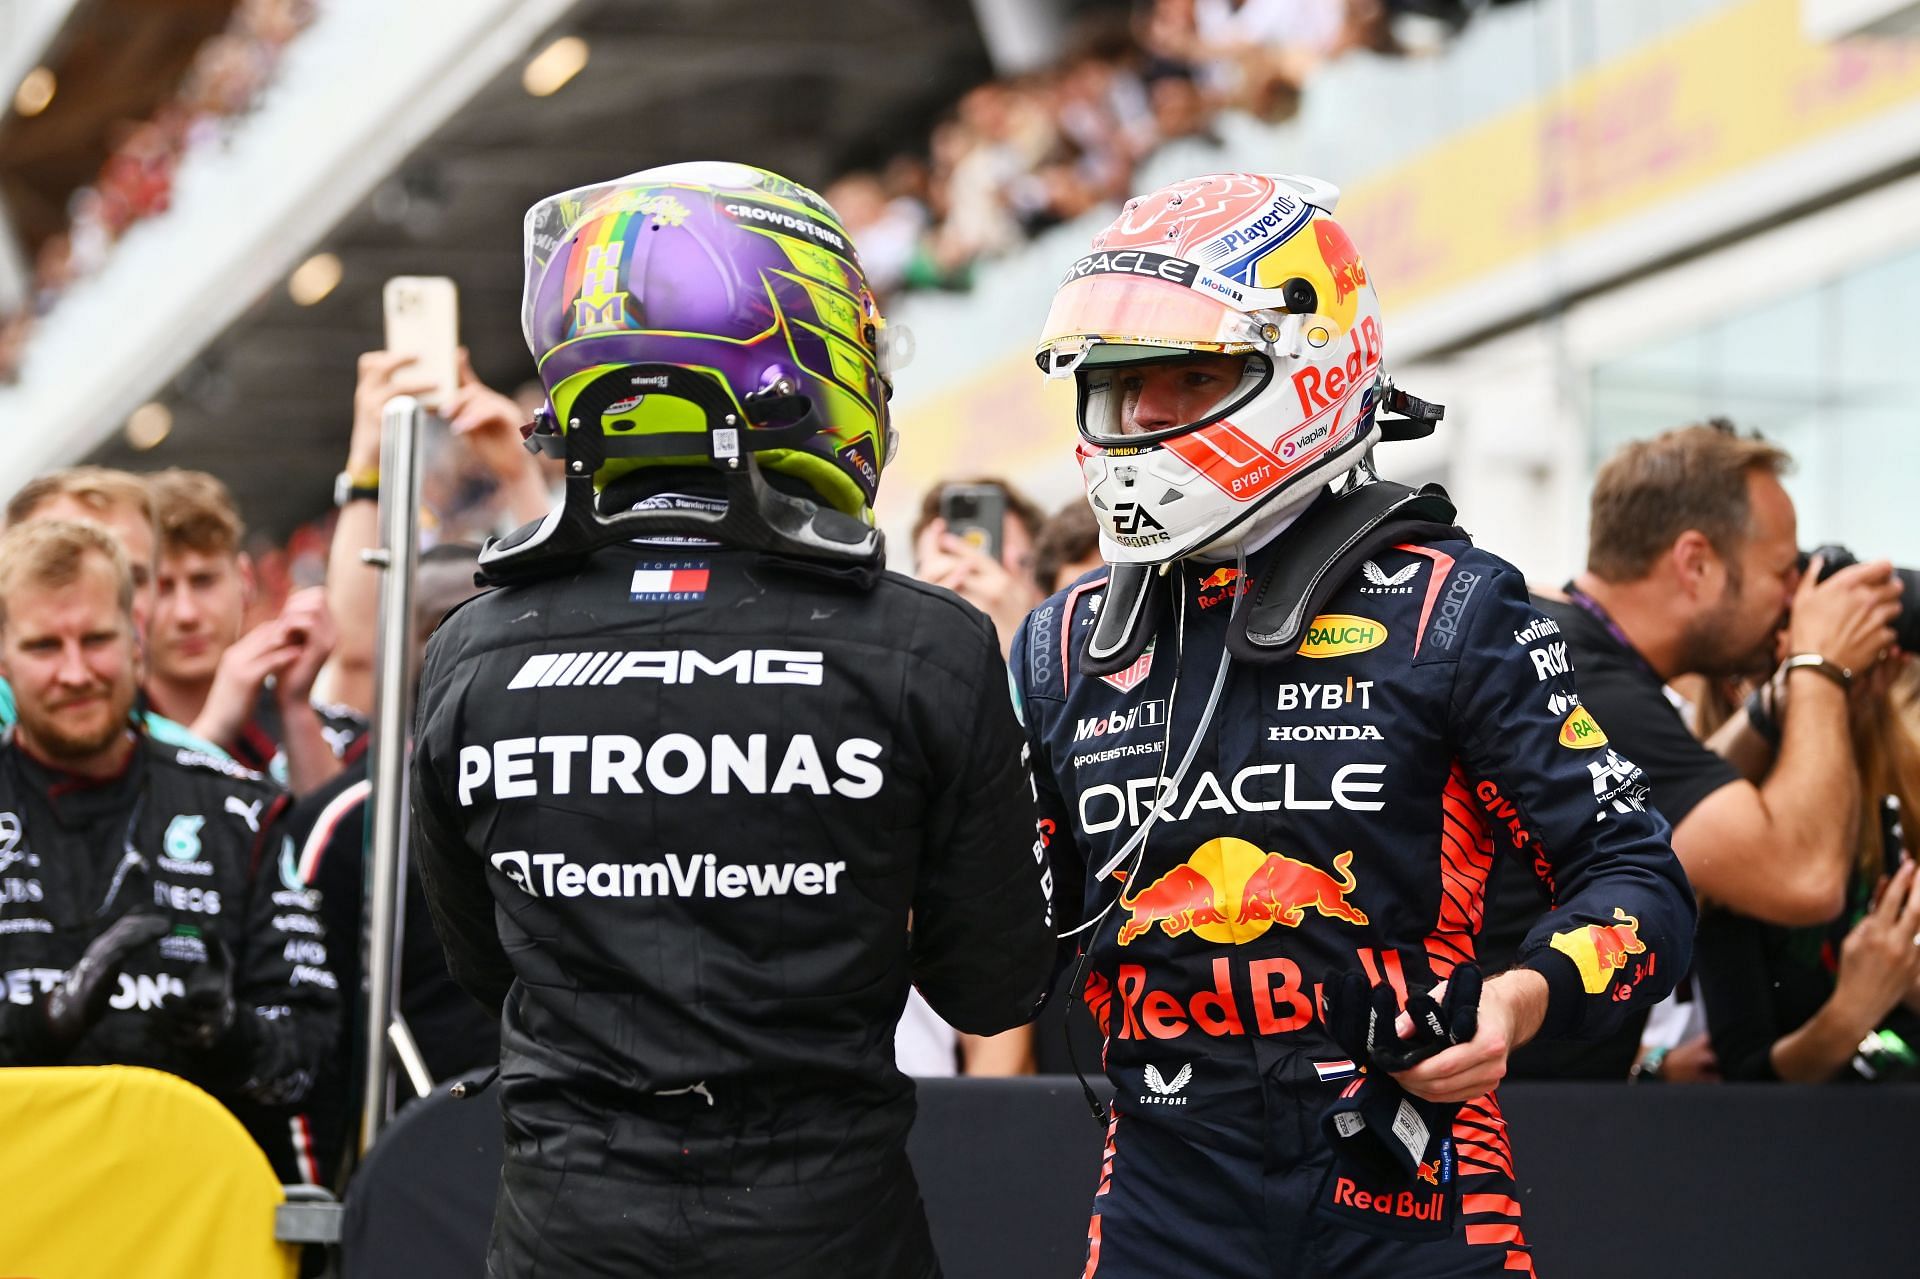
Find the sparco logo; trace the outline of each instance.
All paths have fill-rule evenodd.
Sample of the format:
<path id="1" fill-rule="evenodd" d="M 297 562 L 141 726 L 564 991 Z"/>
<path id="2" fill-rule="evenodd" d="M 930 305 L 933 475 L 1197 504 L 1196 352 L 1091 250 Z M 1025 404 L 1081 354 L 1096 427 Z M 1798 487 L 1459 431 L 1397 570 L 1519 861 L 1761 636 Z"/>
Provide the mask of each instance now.
<path id="1" fill-rule="evenodd" d="M 605 651 L 536 654 L 528 658 L 509 682 L 508 690 L 551 687 L 612 686 L 630 680 L 650 680 L 668 684 L 691 684 L 701 677 L 728 678 L 739 684 L 773 685 L 788 684 L 818 686 L 823 683 L 823 652 L 763 649 L 738 651 L 714 660 L 695 650 Z"/>
<path id="2" fill-rule="evenodd" d="M 1078 721 L 1073 739 L 1077 742 L 1108 735 L 1119 735 L 1137 728 L 1162 726 L 1165 719 L 1165 704 L 1163 699 L 1152 699 L 1138 704 L 1124 711 L 1115 711 L 1108 715 L 1083 718 Z"/>
<path id="3" fill-rule="evenodd" d="M 1427 637 L 1438 647 L 1451 650 L 1457 642 L 1462 618 L 1466 605 L 1482 579 L 1482 574 L 1461 572 L 1452 579 Z"/>
<path id="4" fill-rule="evenodd" d="M 1028 629 L 1028 652 L 1031 682 L 1035 689 L 1045 688 L 1049 671 L 1053 645 L 1056 605 L 1048 604 L 1033 612 Z"/>
<path id="5" fill-rule="evenodd" d="M 534 897 L 565 897 L 633 898 L 637 897 L 722 898 L 838 894 L 838 878 L 846 872 L 846 861 L 721 865 L 713 854 L 681 855 L 668 853 L 664 862 L 640 863 L 601 862 L 585 864 L 569 860 L 565 854 L 514 851 L 492 854 L 491 864 L 523 891 Z"/>

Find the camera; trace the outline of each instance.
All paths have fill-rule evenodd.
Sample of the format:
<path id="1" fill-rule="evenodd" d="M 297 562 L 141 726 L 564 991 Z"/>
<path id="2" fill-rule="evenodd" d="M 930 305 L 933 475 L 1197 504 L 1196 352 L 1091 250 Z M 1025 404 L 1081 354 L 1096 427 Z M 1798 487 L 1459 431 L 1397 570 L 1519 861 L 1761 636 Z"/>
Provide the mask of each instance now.
<path id="1" fill-rule="evenodd" d="M 1903 651 L 1920 654 L 1920 570 L 1895 567 L 1894 574 L 1903 585 L 1900 601 L 1900 610 L 1893 621 L 1897 644 Z M 1845 546 L 1828 544 L 1800 553 L 1799 566 L 1803 573 L 1807 570 L 1813 558 L 1818 557 L 1823 561 L 1818 581 L 1824 581 L 1834 573 L 1858 562 L 1857 557 Z"/>

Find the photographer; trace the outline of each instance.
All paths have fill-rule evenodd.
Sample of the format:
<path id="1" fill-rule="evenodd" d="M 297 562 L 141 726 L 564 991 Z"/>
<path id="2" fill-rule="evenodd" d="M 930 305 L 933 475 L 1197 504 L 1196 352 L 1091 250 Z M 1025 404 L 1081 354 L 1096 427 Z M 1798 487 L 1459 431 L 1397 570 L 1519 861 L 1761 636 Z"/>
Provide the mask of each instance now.
<path id="1" fill-rule="evenodd" d="M 950 590 L 988 615 L 994 624 L 1004 658 L 1018 626 L 1042 597 L 1033 579 L 1035 543 L 1046 519 L 1038 506 L 1003 479 L 987 478 L 941 485 L 927 492 L 913 530 L 916 578 Z"/>
<path id="2" fill-rule="evenodd" d="M 1913 1079 L 1920 1073 L 1913 1051 L 1920 1046 L 1920 893 L 1915 890 L 1914 831 L 1897 816 L 1920 812 L 1920 672 L 1905 660 L 1883 663 L 1854 702 L 1852 753 L 1864 797 L 1846 910 L 1829 922 L 1814 927 L 1784 928 L 1721 909 L 1702 914 L 1694 971 L 1701 988 L 1714 1049 L 1729 1080 L 1807 1082 Z"/>
<path id="3" fill-rule="evenodd" d="M 1592 494 L 1589 563 L 1558 600 L 1535 597 L 1543 617 L 1515 640 L 1526 644 L 1546 698 L 1559 709 L 1583 704 L 1604 726 L 1614 749 L 1642 766 L 1652 801 L 1673 825 L 1673 845 L 1699 897 L 1778 925 L 1817 925 L 1839 914 L 1857 837 L 1860 790 L 1849 744 L 1849 691 L 1894 641 L 1901 588 L 1887 562 L 1851 565 L 1825 578 L 1801 573 L 1793 504 L 1778 478 L 1790 463 L 1783 449 L 1704 424 L 1630 444 L 1601 468 Z M 1728 757 L 1695 739 L 1664 689 L 1668 681 L 1691 672 L 1714 678 L 1767 672 L 1789 604 L 1782 675 L 1782 732 L 1777 751 L 1766 747 L 1740 716 L 1718 738 Z M 1641 1018 L 1602 1044 L 1520 1055 L 1517 1075 L 1625 1079 L 1638 1046 Z M 1545 909 L 1530 879 L 1500 867 L 1483 952 L 1499 957 Z M 1562 673 L 1570 665 L 1581 673 L 1577 701 Z"/>

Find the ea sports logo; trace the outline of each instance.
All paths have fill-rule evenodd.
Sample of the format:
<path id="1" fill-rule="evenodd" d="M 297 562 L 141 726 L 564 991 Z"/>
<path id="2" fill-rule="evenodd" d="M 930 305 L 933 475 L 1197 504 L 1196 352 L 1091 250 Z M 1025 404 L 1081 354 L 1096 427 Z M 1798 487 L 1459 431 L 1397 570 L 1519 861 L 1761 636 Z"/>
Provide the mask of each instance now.
<path id="1" fill-rule="evenodd" d="M 1142 506 L 1135 503 L 1121 503 L 1116 505 L 1114 512 L 1114 527 L 1118 534 L 1132 536 L 1149 530 L 1159 531 L 1165 528 Z"/>

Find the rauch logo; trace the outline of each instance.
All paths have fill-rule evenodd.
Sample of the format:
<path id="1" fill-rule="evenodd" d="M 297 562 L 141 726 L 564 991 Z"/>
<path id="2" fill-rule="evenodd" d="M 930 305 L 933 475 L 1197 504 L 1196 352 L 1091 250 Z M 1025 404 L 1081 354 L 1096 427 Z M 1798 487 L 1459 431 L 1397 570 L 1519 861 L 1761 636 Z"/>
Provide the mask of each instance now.
<path id="1" fill-rule="evenodd" d="M 1378 647 L 1388 639 L 1388 628 L 1377 621 L 1356 615 L 1340 614 L 1323 614 L 1314 618 L 1308 626 L 1305 641 L 1299 650 L 1299 656 L 1311 658 L 1328 658 L 1364 652 Z"/>

